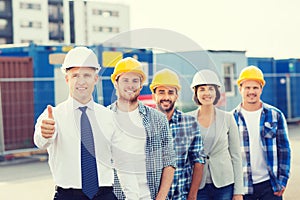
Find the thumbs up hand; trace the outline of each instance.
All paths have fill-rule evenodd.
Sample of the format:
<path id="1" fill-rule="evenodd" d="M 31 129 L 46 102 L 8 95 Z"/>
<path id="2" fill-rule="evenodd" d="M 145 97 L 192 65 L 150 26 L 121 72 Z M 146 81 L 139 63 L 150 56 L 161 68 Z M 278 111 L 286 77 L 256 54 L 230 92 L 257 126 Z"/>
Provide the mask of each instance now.
<path id="1" fill-rule="evenodd" d="M 42 136 L 47 139 L 52 137 L 55 131 L 55 123 L 53 115 L 52 107 L 49 104 L 47 107 L 48 114 L 48 118 L 43 120 L 42 119 L 41 132 Z"/>
<path id="2" fill-rule="evenodd" d="M 54 119 L 53 115 L 52 108 L 49 104 L 47 107 L 48 113 L 48 118 L 53 120 Z"/>

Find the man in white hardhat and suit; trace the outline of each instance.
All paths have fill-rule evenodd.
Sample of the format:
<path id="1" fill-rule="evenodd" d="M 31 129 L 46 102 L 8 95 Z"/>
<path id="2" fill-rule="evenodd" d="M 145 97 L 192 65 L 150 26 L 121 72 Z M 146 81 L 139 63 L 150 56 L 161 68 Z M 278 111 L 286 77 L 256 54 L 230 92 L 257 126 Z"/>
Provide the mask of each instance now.
<path id="1" fill-rule="evenodd" d="M 69 89 L 69 98 L 55 107 L 48 106 L 39 117 L 35 126 L 34 139 L 35 145 L 42 149 L 47 149 L 49 156 L 49 164 L 57 190 L 53 199 L 60 200 L 70 199 L 75 200 L 86 200 L 90 199 L 97 200 L 113 200 L 117 199 L 113 193 L 113 170 L 111 166 L 111 139 L 115 130 L 111 111 L 93 101 L 92 94 L 94 87 L 98 80 L 98 73 L 100 68 L 97 57 L 93 51 L 85 47 L 76 47 L 68 52 L 61 67 L 62 71 L 65 75 L 65 79 Z"/>

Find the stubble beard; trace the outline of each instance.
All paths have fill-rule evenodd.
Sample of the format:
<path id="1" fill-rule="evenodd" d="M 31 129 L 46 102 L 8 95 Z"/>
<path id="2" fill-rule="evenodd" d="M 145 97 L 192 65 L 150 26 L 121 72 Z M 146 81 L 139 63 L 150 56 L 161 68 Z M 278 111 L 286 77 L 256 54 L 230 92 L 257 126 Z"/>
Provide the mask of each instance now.
<path id="1" fill-rule="evenodd" d="M 257 95 L 248 95 L 249 101 L 248 99 L 247 103 L 253 105 L 258 103 L 259 101 L 256 99 Z"/>
<path id="2" fill-rule="evenodd" d="M 170 103 L 170 104 L 169 108 L 165 109 L 162 107 L 160 103 L 158 104 L 157 105 L 158 108 L 161 112 L 166 113 L 170 113 L 173 109 L 175 105 L 175 102 L 174 102 Z"/>
<path id="3" fill-rule="evenodd" d="M 120 100 L 124 102 L 126 102 L 130 104 L 133 104 L 137 102 L 138 100 L 138 96 L 139 98 L 140 93 L 139 93 L 135 94 L 135 95 L 131 97 L 127 97 L 124 95 L 125 96 L 120 95 Z"/>

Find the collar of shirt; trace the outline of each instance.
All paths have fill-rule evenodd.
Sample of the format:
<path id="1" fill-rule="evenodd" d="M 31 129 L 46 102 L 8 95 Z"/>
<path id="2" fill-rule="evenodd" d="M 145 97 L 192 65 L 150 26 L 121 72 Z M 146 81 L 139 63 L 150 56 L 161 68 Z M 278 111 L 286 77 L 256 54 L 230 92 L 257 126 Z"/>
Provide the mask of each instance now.
<path id="1" fill-rule="evenodd" d="M 175 123 L 176 124 L 181 121 L 182 117 L 182 112 L 176 109 L 175 108 L 172 116 L 172 117 L 169 122 L 170 123 Z"/>
<path id="2" fill-rule="evenodd" d="M 74 110 L 79 109 L 79 107 L 82 107 L 87 106 L 89 110 L 94 110 L 94 103 L 92 99 L 86 104 L 83 104 L 79 102 L 72 97 L 68 97 L 70 98 L 68 100 L 72 101 L 73 109 Z"/>
<path id="3" fill-rule="evenodd" d="M 143 116 L 147 115 L 146 114 L 146 110 L 142 102 L 139 101 L 138 103 L 138 107 L 139 113 Z M 116 101 L 107 107 L 109 108 L 109 109 L 115 112 L 117 112 L 118 108 L 117 107 L 117 101 Z"/>
<path id="4" fill-rule="evenodd" d="M 241 112 L 242 107 L 242 103 L 239 103 L 241 104 L 237 104 L 239 105 L 234 109 L 236 113 L 237 112 Z M 265 109 L 267 109 L 267 105 L 262 101 L 261 100 L 262 106 L 260 109 L 262 109 L 262 112 L 265 112 Z"/>

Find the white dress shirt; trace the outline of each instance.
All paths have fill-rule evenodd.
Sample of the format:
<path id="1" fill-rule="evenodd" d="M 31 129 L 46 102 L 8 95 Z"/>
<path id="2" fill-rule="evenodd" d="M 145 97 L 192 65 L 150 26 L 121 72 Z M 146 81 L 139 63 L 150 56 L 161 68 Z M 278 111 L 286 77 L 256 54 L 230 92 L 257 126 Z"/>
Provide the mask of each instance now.
<path id="1" fill-rule="evenodd" d="M 78 108 L 86 105 L 88 108 L 86 112 L 89 118 L 93 131 L 98 174 L 99 186 L 113 186 L 113 171 L 111 161 L 112 157 L 111 150 L 111 143 L 112 137 L 116 129 L 114 125 L 112 112 L 103 106 L 92 101 L 85 105 L 81 104 L 69 96 L 69 99 L 53 108 L 53 114 L 55 122 L 55 132 L 52 138 L 46 140 L 41 134 L 41 127 L 42 120 L 47 118 L 47 108 L 39 117 L 35 126 L 34 141 L 37 146 L 42 149 L 47 149 L 49 156 L 49 165 L 56 185 L 65 188 L 73 188 L 80 189 L 82 188 L 81 179 L 81 153 L 80 120 L 81 112 Z"/>

